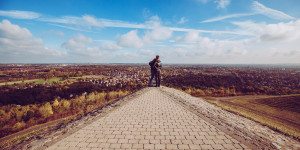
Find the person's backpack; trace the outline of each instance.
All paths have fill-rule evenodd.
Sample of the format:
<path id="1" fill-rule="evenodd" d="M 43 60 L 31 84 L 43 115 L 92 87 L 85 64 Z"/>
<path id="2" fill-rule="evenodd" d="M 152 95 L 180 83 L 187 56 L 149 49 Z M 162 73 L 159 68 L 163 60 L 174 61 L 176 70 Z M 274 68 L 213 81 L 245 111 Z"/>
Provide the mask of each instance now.
<path id="1" fill-rule="evenodd" d="M 155 59 L 151 61 L 150 60 L 149 64 L 151 68 L 154 68 L 155 66 L 156 60 Z"/>

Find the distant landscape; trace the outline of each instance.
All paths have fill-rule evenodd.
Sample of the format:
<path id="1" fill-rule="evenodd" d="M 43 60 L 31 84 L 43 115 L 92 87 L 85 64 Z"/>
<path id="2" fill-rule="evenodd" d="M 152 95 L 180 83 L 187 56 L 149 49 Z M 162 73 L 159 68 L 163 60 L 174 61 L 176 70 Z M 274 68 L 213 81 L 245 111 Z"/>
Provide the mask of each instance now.
<path id="1" fill-rule="evenodd" d="M 144 64 L 0 64 L 0 71 L 0 136 L 3 137 L 22 130 L 32 126 L 71 116 L 83 115 L 109 102 L 134 92 L 148 86 L 150 75 L 150 69 L 148 65 Z M 191 95 L 204 98 L 207 101 L 223 108 L 229 111 L 234 112 L 262 123 L 275 129 L 293 136 L 299 139 L 300 135 L 299 109 L 300 107 L 300 66 L 296 65 L 210 65 L 164 65 L 162 72 L 162 85 L 182 90 Z"/>

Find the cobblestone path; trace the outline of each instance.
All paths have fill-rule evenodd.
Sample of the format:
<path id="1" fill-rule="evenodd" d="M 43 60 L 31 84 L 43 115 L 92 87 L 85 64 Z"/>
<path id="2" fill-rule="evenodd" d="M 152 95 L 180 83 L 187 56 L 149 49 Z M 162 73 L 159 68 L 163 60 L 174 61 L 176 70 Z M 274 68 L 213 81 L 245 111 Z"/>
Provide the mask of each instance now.
<path id="1" fill-rule="evenodd" d="M 218 129 L 175 102 L 155 88 L 151 88 L 151 89 L 139 96 L 133 99 L 124 105 L 114 111 L 65 138 L 49 147 L 48 150 L 70 149 L 74 150 L 79 149 L 161 149 L 247 149 L 246 146 Z"/>

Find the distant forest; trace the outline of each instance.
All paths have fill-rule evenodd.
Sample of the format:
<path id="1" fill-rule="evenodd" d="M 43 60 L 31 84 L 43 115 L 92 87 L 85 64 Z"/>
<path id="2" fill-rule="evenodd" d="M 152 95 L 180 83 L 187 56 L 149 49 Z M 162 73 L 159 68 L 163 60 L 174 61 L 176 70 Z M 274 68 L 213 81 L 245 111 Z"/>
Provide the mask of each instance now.
<path id="1" fill-rule="evenodd" d="M 249 95 L 275 95 L 300 94 L 300 84 L 299 77 L 295 76 L 291 76 L 283 74 L 273 74 L 265 72 L 265 74 L 238 73 L 228 74 L 218 74 L 196 73 L 187 73 L 183 75 L 169 75 L 165 77 L 163 83 L 167 86 L 172 87 L 186 91 L 186 92 L 195 96 L 226 96 Z"/>
<path id="2" fill-rule="evenodd" d="M 30 88 L 26 88 L 16 89 L 15 87 L 5 86 L 0 86 L 0 96 L 1 94 L 0 102 L 0 106 L 11 104 L 23 105 L 36 104 L 47 102 L 54 100 L 54 99 L 59 97 L 59 99 L 71 99 L 75 97 L 84 93 L 88 94 L 92 92 L 103 92 L 116 91 L 116 90 L 120 91 L 124 91 L 129 89 L 129 92 L 134 91 L 140 88 L 140 87 L 135 86 L 131 86 L 128 84 L 121 86 L 122 85 L 111 86 L 107 87 L 103 85 L 94 84 L 90 82 L 75 82 L 75 83 L 68 85 L 60 85 L 52 86 L 48 87 L 43 85 L 35 85 L 34 87 Z M 142 85 L 137 85 L 140 86 Z"/>

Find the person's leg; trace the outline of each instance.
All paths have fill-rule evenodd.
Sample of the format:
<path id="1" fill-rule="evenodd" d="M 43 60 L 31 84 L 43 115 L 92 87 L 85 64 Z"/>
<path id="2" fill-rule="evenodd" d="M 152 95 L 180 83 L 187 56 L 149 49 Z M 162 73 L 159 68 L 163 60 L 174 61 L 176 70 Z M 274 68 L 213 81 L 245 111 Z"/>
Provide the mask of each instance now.
<path id="1" fill-rule="evenodd" d="M 160 71 L 158 71 L 158 76 L 157 74 L 158 78 L 158 87 L 160 87 L 161 77 Z"/>
<path id="2" fill-rule="evenodd" d="M 160 86 L 159 85 L 159 76 L 160 72 L 158 71 L 156 71 L 155 75 L 156 87 Z"/>
<path id="3" fill-rule="evenodd" d="M 153 85 L 152 84 L 153 79 L 155 75 L 155 73 L 153 69 L 151 69 L 151 77 L 149 82 L 149 86 Z"/>

